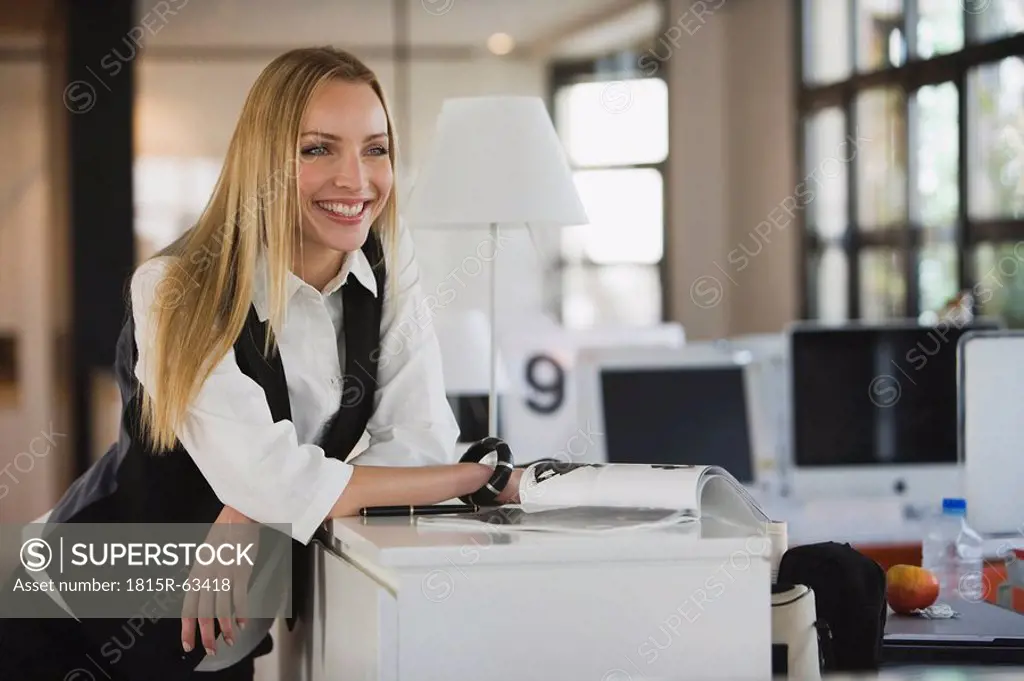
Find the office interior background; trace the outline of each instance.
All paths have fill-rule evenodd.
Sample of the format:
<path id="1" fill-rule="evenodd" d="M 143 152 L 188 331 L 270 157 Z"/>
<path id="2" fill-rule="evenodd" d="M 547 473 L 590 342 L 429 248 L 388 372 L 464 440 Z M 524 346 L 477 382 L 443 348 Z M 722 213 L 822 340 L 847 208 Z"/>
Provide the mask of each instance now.
<path id="1" fill-rule="evenodd" d="M 77 475 L 105 452 L 118 435 L 121 399 L 111 369 L 131 270 L 187 229 L 205 205 L 248 89 L 266 63 L 291 47 L 328 44 L 351 50 L 375 70 L 385 86 L 399 138 L 398 193 L 406 199 L 430 153 L 438 114 L 448 97 L 520 94 L 544 99 L 591 222 L 585 226 L 505 231 L 497 258 L 484 257 L 488 229 L 436 230 L 411 224 L 424 291 L 446 301 L 434 311 L 450 393 L 487 393 L 486 353 L 489 337 L 471 313 L 490 315 L 490 267 L 497 267 L 495 323 L 502 360 L 502 426 L 520 459 L 594 453 L 588 396 L 573 365 L 581 348 L 620 345 L 709 348 L 724 339 L 777 339 L 798 322 L 826 324 L 937 323 L 957 302 L 1009 329 L 1024 329 L 1024 0 L 102 0 L 0 0 L 0 523 L 25 523 L 46 514 Z M 711 404 L 711 392 L 676 396 L 667 406 L 623 392 L 619 407 L 628 417 L 673 420 L 683 408 L 722 432 L 749 428 L 758 445 L 710 437 L 707 452 L 728 441 L 744 457 L 785 457 L 787 426 L 758 428 L 745 421 L 751 398 L 772 406 L 786 399 L 775 392 Z M 782 464 L 709 459 L 753 478 Z M 833 370 L 858 361 L 838 353 L 816 360 L 815 370 L 827 384 Z M 478 408 L 458 411 L 468 439 L 482 434 Z M 656 446 L 637 452 L 639 458 L 674 454 Z M 912 417 L 922 389 L 903 401 Z M 862 402 L 871 398 L 866 380 L 855 387 Z"/>
<path id="2" fill-rule="evenodd" d="M 501 94 L 530 95 L 545 99 L 591 223 L 557 230 L 509 231 L 498 261 L 498 348 L 514 357 L 503 341 L 553 329 L 582 334 L 605 328 L 628 335 L 671 323 L 683 327 L 688 342 L 781 332 L 795 321 L 849 322 L 936 318 L 959 292 L 973 292 L 978 314 L 997 318 L 1009 328 L 1024 327 L 1024 36 L 1024 0 L 105 0 L 0 1 L 0 309 L 0 520 L 25 523 L 47 511 L 76 476 L 117 437 L 120 400 L 110 369 L 123 315 L 124 288 L 132 268 L 187 229 L 208 198 L 246 92 L 260 70 L 279 53 L 294 46 L 330 44 L 352 50 L 378 73 L 390 98 L 399 136 L 398 191 L 406 197 L 429 150 L 438 114 L 446 97 Z M 425 291 L 455 290 L 437 322 L 469 310 L 489 311 L 488 268 L 477 249 L 487 230 L 435 231 L 412 227 Z M 531 388 L 551 392 L 545 378 Z"/>

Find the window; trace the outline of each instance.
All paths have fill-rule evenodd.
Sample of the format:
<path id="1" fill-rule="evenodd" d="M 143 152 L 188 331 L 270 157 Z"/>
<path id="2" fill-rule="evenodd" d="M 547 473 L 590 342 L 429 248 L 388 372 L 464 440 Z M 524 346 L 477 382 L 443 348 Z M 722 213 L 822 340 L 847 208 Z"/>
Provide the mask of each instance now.
<path id="1" fill-rule="evenodd" d="M 978 313 L 1000 315 L 1009 326 L 1024 326 L 1024 277 L 1016 275 L 1024 258 L 1024 0 L 798 0 L 803 41 L 797 48 L 802 80 L 798 102 L 800 129 L 797 159 L 808 197 L 802 217 L 802 297 L 804 318 L 832 321 L 859 320 L 877 321 L 939 312 L 960 290 L 973 292 Z"/>
<path id="2" fill-rule="evenodd" d="M 553 73 L 552 115 L 573 170 L 575 182 L 591 224 L 564 229 L 561 236 L 559 267 L 559 315 L 566 327 L 579 328 L 608 324 L 645 325 L 658 323 L 663 319 L 661 273 L 664 245 L 663 166 L 668 154 L 668 90 L 663 79 L 615 69 L 600 61 L 582 68 L 579 64 L 555 66 Z M 638 61 L 627 56 L 617 61 L 628 66 Z"/>
<path id="3" fill-rule="evenodd" d="M 221 167 L 221 159 L 205 158 L 141 157 L 136 160 L 134 168 L 135 212 L 135 232 L 139 243 L 138 254 L 140 261 L 170 244 L 192 226 L 206 206 L 217 180 Z"/>

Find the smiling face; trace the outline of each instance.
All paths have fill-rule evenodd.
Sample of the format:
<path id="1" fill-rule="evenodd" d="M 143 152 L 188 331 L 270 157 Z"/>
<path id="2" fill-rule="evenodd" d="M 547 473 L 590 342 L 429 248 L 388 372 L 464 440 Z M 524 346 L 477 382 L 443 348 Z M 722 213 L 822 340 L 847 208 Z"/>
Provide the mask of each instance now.
<path id="1" fill-rule="evenodd" d="M 304 259 L 308 263 L 336 259 L 339 263 L 344 254 L 361 248 L 373 223 L 380 214 L 392 190 L 393 174 L 390 157 L 387 113 L 370 84 L 333 80 L 324 84 L 313 97 L 304 116 L 300 130 L 298 184 L 300 205 L 302 209 L 302 232 Z"/>

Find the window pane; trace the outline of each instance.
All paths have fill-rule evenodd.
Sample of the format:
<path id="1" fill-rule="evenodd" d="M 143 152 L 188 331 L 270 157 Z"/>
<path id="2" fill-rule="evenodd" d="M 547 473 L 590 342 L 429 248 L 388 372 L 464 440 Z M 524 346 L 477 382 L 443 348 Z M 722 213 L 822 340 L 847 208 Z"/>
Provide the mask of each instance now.
<path id="1" fill-rule="evenodd" d="M 133 172 L 134 198 L 135 208 L 134 229 L 138 239 L 138 255 L 142 259 L 171 243 L 192 226 L 206 205 L 212 192 L 221 168 L 221 160 L 213 158 L 191 157 L 139 157 L 135 162 Z"/>
<path id="2" fill-rule="evenodd" d="M 902 259 L 898 251 L 890 249 L 864 249 L 860 254 L 859 266 L 861 319 L 868 321 L 881 321 L 905 316 L 905 283 L 903 275 Z"/>
<path id="3" fill-rule="evenodd" d="M 806 175 L 808 179 L 805 187 L 797 192 L 798 204 L 807 201 L 807 218 L 808 228 L 825 238 L 839 238 L 847 227 L 848 209 L 848 163 L 854 152 L 844 144 L 846 140 L 846 116 L 840 108 L 829 108 L 821 111 L 810 118 L 805 127 Z"/>
<path id="4" fill-rule="evenodd" d="M 180 159 L 159 157 L 140 157 L 134 162 L 133 183 L 136 203 L 147 205 L 159 205 L 167 207 L 180 208 L 185 200 L 185 192 L 182 186 L 185 172 Z"/>
<path id="5" fill-rule="evenodd" d="M 808 27 L 804 69 L 805 82 L 817 84 L 835 82 L 846 78 L 851 74 L 850 53 L 850 0 L 805 0 L 804 11 Z"/>
<path id="6" fill-rule="evenodd" d="M 970 0 L 917 0 L 918 21 L 916 29 L 916 49 L 918 56 L 925 58 L 956 51 L 962 49 L 964 41 L 963 16 L 963 4 Z"/>
<path id="7" fill-rule="evenodd" d="M 623 263 L 655 264 L 662 259 L 664 222 L 663 207 L 663 185 L 661 173 L 653 169 L 617 169 L 609 170 L 579 171 L 574 174 L 575 183 L 591 223 L 563 229 L 562 243 L 563 256 L 570 262 L 578 263 L 587 261 L 600 264 Z"/>
<path id="8" fill-rule="evenodd" d="M 1024 59 L 1013 57 L 999 62 L 980 67 L 968 73 L 969 159 L 969 214 L 975 218 L 1020 217 L 1024 212 L 1024 122 L 1020 114 L 1024 103 Z"/>
<path id="9" fill-rule="evenodd" d="M 187 175 L 183 179 L 183 186 L 185 203 L 197 217 L 206 206 L 216 185 L 217 180 L 221 170 L 221 163 L 218 159 L 198 158 L 187 160 Z"/>
<path id="10" fill-rule="evenodd" d="M 857 169 L 858 219 L 861 228 L 866 230 L 905 223 L 907 218 L 906 199 L 905 116 L 905 98 L 902 90 L 895 88 L 880 88 L 865 91 L 857 97 L 856 104 L 858 144 L 856 160 Z"/>
<path id="11" fill-rule="evenodd" d="M 1024 328 L 1024 255 L 1024 242 L 997 244 L 980 244 L 975 251 L 975 262 L 974 285 L 971 291 L 980 312 L 983 316 L 1001 317 L 1009 328 Z"/>
<path id="12" fill-rule="evenodd" d="M 666 83 L 661 78 L 643 78 L 623 81 L 586 83 L 563 87 L 556 94 L 556 125 L 572 164 L 585 166 L 654 163 L 664 161 L 668 151 L 668 96 Z"/>
<path id="13" fill-rule="evenodd" d="M 1024 31 L 1024 0 L 963 0 L 964 9 L 974 15 L 975 27 L 975 32 L 981 41 L 1004 37 L 1011 34 Z"/>
<path id="14" fill-rule="evenodd" d="M 845 253 L 838 247 L 827 247 L 823 253 L 812 257 L 809 264 L 809 276 L 810 298 L 813 302 L 811 312 L 812 318 L 827 322 L 843 322 L 849 319 L 848 296 L 848 284 L 849 278 L 848 265 Z"/>
<path id="15" fill-rule="evenodd" d="M 939 314 L 949 300 L 958 293 L 957 261 L 958 255 L 955 244 L 943 243 L 925 246 L 918 254 L 919 309 L 923 312 L 929 311 Z"/>
<path id="16" fill-rule="evenodd" d="M 190 223 L 184 217 L 181 211 L 161 206 L 138 205 L 135 210 L 134 231 L 139 241 L 138 245 L 141 252 L 141 259 L 148 258 L 151 254 L 164 248 L 172 243 L 188 229 Z"/>
<path id="17" fill-rule="evenodd" d="M 926 227 L 949 227 L 955 223 L 959 206 L 958 169 L 959 155 L 958 96 L 956 86 L 950 82 L 934 86 L 927 86 L 918 90 L 913 99 L 912 113 L 915 123 L 914 165 L 916 176 L 913 183 L 912 208 L 911 215 L 913 221 Z"/>
<path id="18" fill-rule="evenodd" d="M 563 269 L 563 323 L 569 328 L 585 328 L 597 325 L 648 325 L 662 322 L 660 273 L 657 266 L 617 265 L 585 268 L 577 266 L 569 266 Z"/>
<path id="19" fill-rule="evenodd" d="M 906 59 L 906 41 L 903 33 L 904 19 L 903 15 L 904 7 L 902 0 L 857 0 L 857 66 L 860 71 L 871 71 L 889 67 L 902 65 Z"/>

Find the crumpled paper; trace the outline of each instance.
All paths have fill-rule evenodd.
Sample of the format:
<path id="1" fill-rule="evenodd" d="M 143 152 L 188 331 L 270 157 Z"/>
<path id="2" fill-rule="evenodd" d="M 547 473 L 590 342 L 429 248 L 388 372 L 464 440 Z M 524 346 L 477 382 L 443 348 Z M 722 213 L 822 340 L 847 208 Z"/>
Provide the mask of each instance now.
<path id="1" fill-rule="evenodd" d="M 948 619 L 960 617 L 960 613 L 956 611 L 947 603 L 936 603 L 926 608 L 913 610 L 911 614 L 917 615 L 929 619 Z"/>

